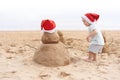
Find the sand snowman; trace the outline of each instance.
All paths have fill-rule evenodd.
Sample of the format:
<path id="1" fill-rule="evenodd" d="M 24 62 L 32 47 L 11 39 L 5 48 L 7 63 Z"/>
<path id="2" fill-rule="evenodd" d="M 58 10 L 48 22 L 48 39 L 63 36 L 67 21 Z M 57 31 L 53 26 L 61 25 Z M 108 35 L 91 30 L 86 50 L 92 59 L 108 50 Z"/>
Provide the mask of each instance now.
<path id="1" fill-rule="evenodd" d="M 70 59 L 68 50 L 66 49 L 64 44 L 60 41 L 60 34 L 59 36 L 56 30 L 55 31 L 56 26 L 55 22 L 52 20 L 46 19 L 48 20 L 42 20 L 41 25 L 41 29 L 43 32 L 42 39 L 42 43 L 38 49 L 35 53 L 33 58 L 35 62 L 36 62 L 43 65 L 48 66 L 54 67 L 57 66 L 64 66 L 69 64 L 70 63 Z"/>

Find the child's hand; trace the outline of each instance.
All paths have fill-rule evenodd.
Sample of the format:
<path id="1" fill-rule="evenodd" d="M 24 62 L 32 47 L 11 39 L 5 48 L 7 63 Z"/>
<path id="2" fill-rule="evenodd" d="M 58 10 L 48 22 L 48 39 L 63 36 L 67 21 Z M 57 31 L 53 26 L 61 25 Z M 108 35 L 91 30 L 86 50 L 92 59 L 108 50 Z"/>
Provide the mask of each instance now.
<path id="1" fill-rule="evenodd" d="M 88 36 L 86 39 L 89 43 L 91 39 L 92 38 Z"/>

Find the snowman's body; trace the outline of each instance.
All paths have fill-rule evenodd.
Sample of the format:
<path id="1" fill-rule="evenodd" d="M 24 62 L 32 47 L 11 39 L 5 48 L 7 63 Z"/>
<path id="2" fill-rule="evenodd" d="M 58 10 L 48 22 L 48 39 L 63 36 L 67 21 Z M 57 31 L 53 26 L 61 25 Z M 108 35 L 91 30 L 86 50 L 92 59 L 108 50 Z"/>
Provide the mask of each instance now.
<path id="1" fill-rule="evenodd" d="M 65 46 L 61 41 L 60 43 L 60 38 L 57 32 L 50 33 L 46 32 L 44 32 L 42 36 L 42 43 L 38 49 L 35 53 L 33 58 L 35 62 L 36 62 L 43 65 L 48 66 L 64 66 L 69 64 L 70 62 L 69 52 L 68 51 Z"/>

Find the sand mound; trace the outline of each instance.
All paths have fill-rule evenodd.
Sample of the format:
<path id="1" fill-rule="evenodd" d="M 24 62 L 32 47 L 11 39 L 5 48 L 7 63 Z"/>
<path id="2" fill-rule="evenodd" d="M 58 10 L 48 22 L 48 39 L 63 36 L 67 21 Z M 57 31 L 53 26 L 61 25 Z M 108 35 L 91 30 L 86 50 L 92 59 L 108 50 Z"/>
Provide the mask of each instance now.
<path id="1" fill-rule="evenodd" d="M 43 65 L 48 66 L 64 66 L 70 63 L 69 54 L 69 53 L 65 47 L 60 41 L 58 44 L 42 44 L 39 49 L 35 52 L 34 59 L 34 61 Z"/>
<path id="2" fill-rule="evenodd" d="M 114 41 L 112 37 L 111 42 L 108 43 L 108 40 L 106 40 L 106 36 L 104 35 L 105 44 L 103 48 L 102 53 L 107 53 L 109 56 L 109 52 L 113 51 L 112 50 L 111 44 L 112 45 Z"/>
<path id="3" fill-rule="evenodd" d="M 59 39 L 61 42 L 65 44 L 65 39 L 64 39 L 62 31 L 58 30 L 57 33 L 59 35 Z"/>

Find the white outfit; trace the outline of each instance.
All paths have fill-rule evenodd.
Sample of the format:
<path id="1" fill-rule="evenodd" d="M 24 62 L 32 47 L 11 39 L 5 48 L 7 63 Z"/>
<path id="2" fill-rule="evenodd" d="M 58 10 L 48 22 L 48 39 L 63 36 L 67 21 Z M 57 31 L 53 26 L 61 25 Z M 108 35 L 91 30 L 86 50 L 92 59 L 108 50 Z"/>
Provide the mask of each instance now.
<path id="1" fill-rule="evenodd" d="M 91 44 L 88 49 L 89 52 L 92 52 L 97 54 L 102 52 L 103 46 L 104 45 L 99 45 Z"/>
<path id="2" fill-rule="evenodd" d="M 101 31 L 96 28 L 94 24 L 91 24 L 88 29 L 90 34 L 94 29 L 95 31 L 96 29 L 97 33 L 94 37 L 93 36 L 90 42 L 90 44 L 91 44 L 104 45 L 104 39 L 102 34 Z"/>
<path id="3" fill-rule="evenodd" d="M 96 30 L 97 32 L 98 33 L 94 36 L 92 38 L 90 42 L 90 45 L 88 50 L 91 52 L 96 53 L 101 53 L 103 48 L 104 43 L 104 39 L 100 30 L 97 29 L 94 24 L 91 24 L 88 29 L 90 34 L 93 30 Z"/>

